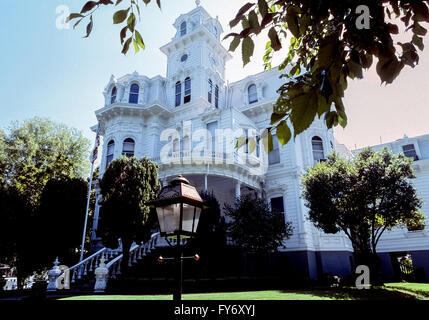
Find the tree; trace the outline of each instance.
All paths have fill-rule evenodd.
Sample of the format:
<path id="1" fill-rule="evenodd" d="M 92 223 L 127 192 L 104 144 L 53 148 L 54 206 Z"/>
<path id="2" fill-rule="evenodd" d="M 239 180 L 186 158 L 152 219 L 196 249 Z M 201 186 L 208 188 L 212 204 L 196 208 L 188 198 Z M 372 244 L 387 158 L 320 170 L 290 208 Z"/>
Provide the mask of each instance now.
<path id="1" fill-rule="evenodd" d="M 39 252 L 46 264 L 52 262 L 57 255 L 61 262 L 68 265 L 75 263 L 79 256 L 75 251 L 80 248 L 82 233 L 82 227 L 84 223 L 88 185 L 83 179 L 77 178 L 59 177 L 57 178 L 51 178 L 45 186 L 41 196 L 40 205 L 37 215 L 38 232 L 40 233 L 40 247 Z"/>
<path id="2" fill-rule="evenodd" d="M 0 164 L 2 158 L 7 159 L 4 165 L 4 170 L 1 180 L 6 184 L 13 187 L 28 200 L 31 205 L 37 206 L 44 186 L 51 178 L 63 176 L 82 178 L 88 174 L 89 164 L 87 160 L 89 153 L 89 141 L 78 131 L 61 124 L 57 124 L 52 121 L 35 117 L 21 123 L 17 122 L 13 123 L 4 138 L 3 148 L 0 140 Z"/>
<path id="3" fill-rule="evenodd" d="M 336 233 L 342 230 L 350 240 L 353 246 L 355 258 L 358 263 L 368 265 L 375 275 L 378 275 L 376 252 L 377 245 L 383 233 L 395 227 L 411 225 L 422 225 L 424 221 L 424 216 L 420 210 L 421 203 L 412 184 L 411 179 L 415 178 L 411 159 L 402 154 L 394 155 L 387 147 L 378 153 L 370 148 L 365 148 L 356 158 L 349 162 L 341 158 L 335 153 L 328 156 L 327 162 L 322 162 L 307 170 L 302 179 L 303 191 L 303 197 L 306 205 L 309 209 L 309 218 L 318 228 L 327 233 Z"/>
<path id="4" fill-rule="evenodd" d="M 150 227 L 148 223 L 150 210 L 146 203 L 155 199 L 160 189 L 160 185 L 158 179 L 158 169 L 157 165 L 146 158 L 138 159 L 134 157 L 129 158 L 123 156 L 110 163 L 100 182 L 101 193 L 103 197 L 102 204 L 100 211 L 100 234 L 104 245 L 111 248 L 117 248 L 118 244 L 118 239 L 121 239 L 123 254 L 122 266 L 124 271 L 128 267 L 129 250 L 133 241 L 138 242 L 146 240 L 150 237 Z"/>
<path id="5" fill-rule="evenodd" d="M 195 253 L 197 253 L 201 256 L 201 260 L 199 263 L 203 269 L 207 271 L 207 274 L 213 277 L 221 271 L 224 264 L 224 260 L 218 258 L 225 253 L 226 245 L 226 225 L 224 217 L 221 216 L 221 212 L 220 205 L 213 192 L 201 191 L 200 195 L 203 200 L 203 209 L 202 209 L 198 226 L 196 233 L 190 241 L 189 245 Z"/>
<path id="6" fill-rule="evenodd" d="M 290 222 L 285 222 L 284 214 L 270 209 L 266 200 L 258 197 L 253 194 L 248 194 L 236 199 L 234 205 L 225 204 L 225 215 L 230 218 L 228 225 L 229 234 L 234 242 L 243 249 L 250 252 L 263 252 L 272 250 L 276 251 L 278 247 L 283 245 L 283 241 L 292 235 L 292 227 Z"/>
<path id="7" fill-rule="evenodd" d="M 18 287 L 22 288 L 24 278 L 32 273 L 34 264 L 32 260 L 37 254 L 37 247 L 32 246 L 32 241 L 37 239 L 37 235 L 33 231 L 31 227 L 33 220 L 33 208 L 19 192 L 12 187 L 8 187 L 0 185 L 0 261 L 15 267 L 18 281 Z"/>
<path id="8" fill-rule="evenodd" d="M 378 59 L 376 70 L 382 83 L 392 83 L 406 65 L 414 68 L 419 62 L 418 50 L 424 51 L 423 37 L 428 32 L 421 24 L 429 21 L 428 0 L 399 1 L 395 0 L 321 0 L 317 1 L 303 0 L 260 0 L 246 3 L 229 24 L 232 29 L 241 22 L 241 29 L 230 33 L 224 38 L 233 37 L 229 50 L 234 52 L 241 43 L 243 65 L 247 64 L 253 55 L 255 45 L 253 39 L 261 34 L 262 30 L 268 30 L 268 40 L 263 60 L 266 69 L 270 69 L 274 52 L 278 51 L 284 47 L 288 36 L 292 35 L 288 51 L 279 67 L 283 78 L 293 78 L 278 89 L 279 97 L 273 109 L 270 126 L 261 137 L 267 152 L 272 150 L 272 131 L 275 127 L 278 139 L 282 145 L 308 128 L 316 117 L 323 118 L 328 128 L 339 125 L 343 127 L 347 126 L 347 117 L 343 100 L 349 79 L 362 79 L 364 75 L 363 70 L 371 67 L 375 58 Z M 126 1 L 128 8 L 117 11 L 113 17 L 114 24 L 127 22 L 119 34 L 123 47 L 122 53 L 126 54 L 132 41 L 136 52 L 145 46 L 140 34 L 135 30 L 136 20 L 135 10 L 140 17 L 139 0 Z M 89 17 L 90 21 L 87 27 L 87 38 L 93 28 L 93 12 L 100 8 L 113 4 L 111 0 L 88 1 L 79 13 L 70 14 L 69 19 L 79 19 L 75 26 L 83 19 Z M 413 34 L 409 42 L 394 42 L 394 36 L 399 34 L 400 29 L 412 30 Z M 244 139 L 253 149 L 256 144 L 254 138 Z M 131 32 L 131 36 L 125 41 L 127 32 Z M 123 0 L 117 0 L 115 6 L 120 4 Z M 142 0 L 147 5 L 152 0 Z M 156 3 L 161 7 L 160 0 Z"/>

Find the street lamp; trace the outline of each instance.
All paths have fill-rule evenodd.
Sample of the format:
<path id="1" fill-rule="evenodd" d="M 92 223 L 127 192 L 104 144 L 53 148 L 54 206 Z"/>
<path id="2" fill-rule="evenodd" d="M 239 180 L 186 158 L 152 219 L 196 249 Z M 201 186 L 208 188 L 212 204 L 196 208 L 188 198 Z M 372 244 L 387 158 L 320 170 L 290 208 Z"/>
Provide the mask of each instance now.
<path id="1" fill-rule="evenodd" d="M 190 185 L 187 179 L 180 175 L 172 180 L 169 185 L 162 189 L 157 199 L 148 203 L 151 207 L 155 207 L 159 223 L 161 236 L 168 238 L 176 238 L 177 242 L 177 250 L 175 259 L 177 268 L 177 277 L 178 285 L 173 297 L 175 301 L 180 301 L 182 292 L 182 283 L 183 257 L 181 242 L 181 238 L 190 237 L 196 232 L 198 225 L 201 212 L 203 205 L 203 201 L 196 188 Z"/>

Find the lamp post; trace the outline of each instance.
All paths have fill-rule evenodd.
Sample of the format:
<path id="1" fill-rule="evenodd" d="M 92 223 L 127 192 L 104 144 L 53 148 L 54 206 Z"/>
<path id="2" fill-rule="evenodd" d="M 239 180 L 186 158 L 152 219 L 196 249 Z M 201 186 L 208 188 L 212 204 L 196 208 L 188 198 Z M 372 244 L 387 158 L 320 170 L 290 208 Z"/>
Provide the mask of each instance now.
<path id="1" fill-rule="evenodd" d="M 181 239 L 185 237 L 189 237 L 196 233 L 202 208 L 203 201 L 195 187 L 191 186 L 186 178 L 180 175 L 172 180 L 170 184 L 162 189 L 157 199 L 147 203 L 152 207 L 156 208 L 160 229 L 160 235 L 167 238 L 174 238 L 177 240 L 175 260 L 177 272 L 176 278 L 177 280 L 177 288 L 173 296 L 174 301 L 180 301 L 182 293 L 183 258 Z"/>

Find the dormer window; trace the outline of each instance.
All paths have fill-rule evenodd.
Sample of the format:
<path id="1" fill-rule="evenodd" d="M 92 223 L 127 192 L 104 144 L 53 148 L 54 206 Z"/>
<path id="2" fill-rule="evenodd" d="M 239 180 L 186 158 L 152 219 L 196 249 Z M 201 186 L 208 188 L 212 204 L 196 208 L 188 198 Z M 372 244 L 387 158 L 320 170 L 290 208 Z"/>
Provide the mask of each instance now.
<path id="1" fill-rule="evenodd" d="M 419 160 L 419 159 L 416 152 L 414 144 L 410 144 L 402 146 L 403 153 L 408 157 L 413 158 L 415 162 L 416 161 Z"/>
<path id="2" fill-rule="evenodd" d="M 111 104 L 115 103 L 116 102 L 117 92 L 117 88 L 115 87 L 114 86 L 111 92 Z"/>
<path id="3" fill-rule="evenodd" d="M 191 101 L 191 81 L 190 77 L 187 77 L 185 80 L 185 86 L 184 99 L 184 103 L 187 103 Z"/>
<path id="4" fill-rule="evenodd" d="M 138 103 L 139 91 L 139 86 L 136 84 L 132 84 L 130 89 L 129 102 L 129 103 L 136 104 Z"/>
<path id="5" fill-rule="evenodd" d="M 253 84 L 248 87 L 248 96 L 249 104 L 255 103 L 258 102 L 257 89 L 255 84 Z"/>
<path id="6" fill-rule="evenodd" d="M 182 36 L 186 35 L 187 31 L 187 25 L 185 21 L 180 25 L 180 35 Z"/>

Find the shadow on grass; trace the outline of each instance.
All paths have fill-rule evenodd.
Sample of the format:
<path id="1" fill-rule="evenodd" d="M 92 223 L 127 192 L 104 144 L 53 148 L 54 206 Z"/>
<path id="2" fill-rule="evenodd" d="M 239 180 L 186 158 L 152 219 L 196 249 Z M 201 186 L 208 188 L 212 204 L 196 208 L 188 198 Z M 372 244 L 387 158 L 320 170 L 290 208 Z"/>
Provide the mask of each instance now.
<path id="1" fill-rule="evenodd" d="M 376 287 L 371 289 L 364 289 L 360 290 L 355 288 L 316 288 L 312 289 L 290 290 L 282 290 L 282 292 L 287 293 L 293 292 L 328 298 L 339 300 L 418 300 L 414 295 L 392 290 L 388 290 L 383 288 Z"/>

